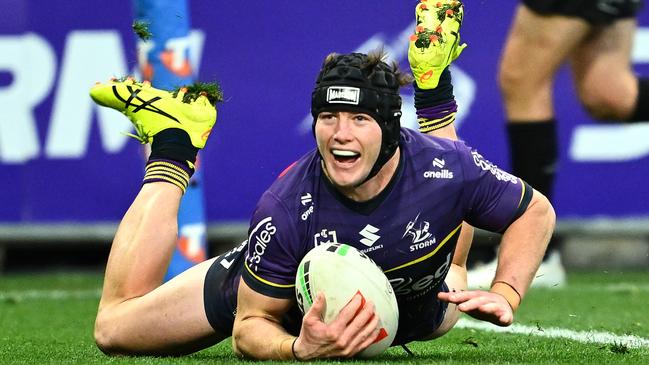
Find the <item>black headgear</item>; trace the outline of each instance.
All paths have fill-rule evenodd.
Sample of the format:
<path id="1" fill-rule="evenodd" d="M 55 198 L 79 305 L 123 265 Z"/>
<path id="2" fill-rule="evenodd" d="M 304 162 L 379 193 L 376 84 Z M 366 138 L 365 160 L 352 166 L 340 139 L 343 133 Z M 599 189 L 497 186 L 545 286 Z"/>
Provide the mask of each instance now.
<path id="1" fill-rule="evenodd" d="M 343 111 L 360 112 L 368 114 L 376 120 L 382 130 L 382 142 L 378 158 L 364 182 L 376 175 L 382 167 L 394 154 L 399 144 L 401 108 L 401 98 L 399 92 L 400 85 L 396 75 L 394 69 L 382 61 L 378 61 L 374 64 L 369 62 L 367 54 L 353 53 L 346 55 L 335 55 L 333 59 L 325 64 L 319 74 L 312 95 L 311 112 L 314 119 L 313 124 L 314 131 L 317 118 L 320 112 L 331 111 Z"/>

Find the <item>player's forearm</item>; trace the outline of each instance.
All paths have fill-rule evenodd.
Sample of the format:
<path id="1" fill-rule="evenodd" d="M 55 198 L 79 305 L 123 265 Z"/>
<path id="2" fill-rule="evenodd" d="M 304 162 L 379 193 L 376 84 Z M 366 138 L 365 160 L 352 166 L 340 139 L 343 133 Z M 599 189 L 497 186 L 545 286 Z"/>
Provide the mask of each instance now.
<path id="1" fill-rule="evenodd" d="M 263 360 L 295 360 L 292 347 L 295 337 L 287 333 L 281 325 L 265 318 L 257 317 L 250 317 L 240 321 L 236 321 L 233 330 L 232 342 L 234 352 L 239 356 Z"/>
<path id="2" fill-rule="evenodd" d="M 498 257 L 498 268 L 492 286 L 497 293 L 498 289 L 507 290 L 509 285 L 522 298 L 531 283 L 543 257 L 555 225 L 555 213 L 549 201 L 539 191 L 534 191 L 534 195 L 526 211 L 514 222 L 508 227 L 503 236 Z M 519 303 L 513 303 L 509 300 L 514 309 Z"/>

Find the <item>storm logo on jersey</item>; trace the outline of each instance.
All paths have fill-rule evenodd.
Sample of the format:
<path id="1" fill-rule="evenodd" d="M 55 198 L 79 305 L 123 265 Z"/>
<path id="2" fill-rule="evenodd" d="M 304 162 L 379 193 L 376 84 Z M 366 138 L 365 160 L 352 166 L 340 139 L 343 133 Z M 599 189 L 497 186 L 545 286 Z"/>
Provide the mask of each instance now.
<path id="1" fill-rule="evenodd" d="M 406 229 L 402 237 L 403 239 L 407 236 L 412 237 L 412 244 L 409 248 L 411 252 L 435 245 L 437 242 L 436 238 L 429 232 L 430 223 L 427 221 L 422 222 L 417 225 L 420 214 L 419 212 L 413 221 L 411 221 L 407 224 Z"/>

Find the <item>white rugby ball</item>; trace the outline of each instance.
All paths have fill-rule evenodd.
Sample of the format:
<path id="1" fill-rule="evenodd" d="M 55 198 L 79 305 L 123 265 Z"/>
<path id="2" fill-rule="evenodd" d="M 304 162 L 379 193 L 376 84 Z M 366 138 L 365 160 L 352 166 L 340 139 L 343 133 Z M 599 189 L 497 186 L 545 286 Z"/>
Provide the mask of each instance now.
<path id="1" fill-rule="evenodd" d="M 303 313 L 307 312 L 311 307 L 317 293 L 322 290 L 326 300 L 326 307 L 323 321 L 328 324 L 335 319 L 339 312 L 353 297 L 358 291 L 366 300 L 371 300 L 375 306 L 375 311 L 380 320 L 379 326 L 381 333 L 375 342 L 357 355 L 361 357 L 373 357 L 385 351 L 392 343 L 397 332 L 399 315 L 397 302 L 393 289 L 383 271 L 368 257 L 353 247 L 345 244 L 329 244 L 321 245 L 309 251 L 299 264 L 296 280 L 296 294 L 298 303 Z"/>

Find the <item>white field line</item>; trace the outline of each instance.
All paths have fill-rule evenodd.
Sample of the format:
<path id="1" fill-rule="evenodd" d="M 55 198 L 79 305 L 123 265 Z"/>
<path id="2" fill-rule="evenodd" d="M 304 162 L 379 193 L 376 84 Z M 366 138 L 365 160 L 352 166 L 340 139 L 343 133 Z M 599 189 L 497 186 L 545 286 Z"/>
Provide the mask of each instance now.
<path id="1" fill-rule="evenodd" d="M 649 284 L 642 284 L 619 282 L 621 283 L 604 284 L 606 285 L 596 284 L 581 284 L 573 286 L 569 284 L 567 289 L 571 291 L 599 291 L 622 292 L 639 292 L 637 291 L 645 292 L 649 291 Z"/>
<path id="2" fill-rule="evenodd" d="M 26 300 L 55 300 L 78 299 L 92 299 L 99 298 L 101 294 L 101 289 L 90 289 L 88 290 L 24 290 L 0 291 L 0 301 L 11 300 L 21 301 Z"/>
<path id="3" fill-rule="evenodd" d="M 508 327 L 499 327 L 490 323 L 473 320 L 465 318 L 461 318 L 456 325 L 457 328 L 472 329 L 490 332 L 530 335 L 551 338 L 562 338 L 585 343 L 610 344 L 619 344 L 634 348 L 649 347 L 649 339 L 644 338 L 632 335 L 617 335 L 609 332 L 597 331 L 578 331 L 554 327 L 538 329 L 540 328 L 517 324 L 513 324 Z"/>

